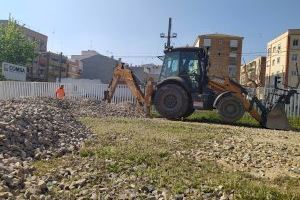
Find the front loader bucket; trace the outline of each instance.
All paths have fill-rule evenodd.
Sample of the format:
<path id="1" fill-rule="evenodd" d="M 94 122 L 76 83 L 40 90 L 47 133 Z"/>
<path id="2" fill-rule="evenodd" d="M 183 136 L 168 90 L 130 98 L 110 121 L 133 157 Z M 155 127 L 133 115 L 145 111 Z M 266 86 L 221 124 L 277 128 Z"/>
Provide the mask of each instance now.
<path id="1" fill-rule="evenodd" d="M 289 130 L 290 128 L 287 116 L 285 110 L 285 104 L 283 103 L 277 103 L 268 114 L 267 117 L 266 128 L 272 129 L 283 130 Z"/>

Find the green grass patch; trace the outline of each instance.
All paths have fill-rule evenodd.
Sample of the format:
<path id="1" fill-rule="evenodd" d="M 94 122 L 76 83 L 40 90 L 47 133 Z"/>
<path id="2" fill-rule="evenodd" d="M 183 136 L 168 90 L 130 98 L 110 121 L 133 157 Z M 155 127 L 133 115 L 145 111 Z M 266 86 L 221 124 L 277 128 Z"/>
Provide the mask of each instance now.
<path id="1" fill-rule="evenodd" d="M 199 122 L 211 123 L 222 124 L 226 124 L 221 120 L 216 111 L 195 111 L 192 115 L 185 119 L 186 121 Z M 233 125 L 237 126 L 254 127 L 261 127 L 259 123 L 252 117 L 247 113 L 245 113 L 245 115 L 238 121 L 232 124 Z M 289 123 L 292 128 L 292 130 L 299 131 L 300 131 L 300 117 L 289 117 Z M 154 115 L 157 116 L 157 114 Z"/>
<path id="2" fill-rule="evenodd" d="M 245 173 L 231 171 L 223 168 L 212 161 L 195 159 L 192 152 L 196 149 L 201 147 L 202 143 L 210 141 L 221 140 L 232 134 L 238 135 L 239 133 L 227 128 L 215 127 L 199 123 L 186 123 L 155 119 L 153 120 L 110 118 L 101 119 L 83 118 L 82 122 L 91 128 L 98 135 L 98 139 L 92 144 L 86 146 L 81 156 L 94 156 L 101 160 L 110 160 L 105 167 L 107 172 L 120 174 L 128 176 L 134 175 L 138 177 L 137 184 L 141 185 L 148 184 L 152 184 L 159 188 L 166 188 L 174 194 L 179 194 L 189 189 L 206 190 L 201 186 L 208 185 L 214 188 L 222 184 L 227 191 L 234 191 L 235 199 L 300 199 L 300 185 L 296 180 L 287 178 L 280 178 L 273 180 L 259 178 L 255 178 Z M 190 121 L 194 119 L 205 118 L 217 120 L 216 115 L 212 113 L 203 114 L 198 112 L 189 117 Z"/>

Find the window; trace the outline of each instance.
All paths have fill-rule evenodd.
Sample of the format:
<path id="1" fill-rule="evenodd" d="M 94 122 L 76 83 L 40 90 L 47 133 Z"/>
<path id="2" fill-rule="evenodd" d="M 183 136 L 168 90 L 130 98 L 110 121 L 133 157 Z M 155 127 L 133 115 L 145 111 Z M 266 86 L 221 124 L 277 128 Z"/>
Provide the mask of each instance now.
<path id="1" fill-rule="evenodd" d="M 268 56 L 271 56 L 271 48 L 268 48 Z"/>
<path id="2" fill-rule="evenodd" d="M 211 39 L 204 39 L 204 47 L 210 47 L 211 45 Z"/>
<path id="3" fill-rule="evenodd" d="M 179 52 L 170 52 L 172 53 L 168 53 L 165 55 L 165 59 L 163 64 L 161 73 L 160 78 L 166 78 L 171 76 L 175 76 L 178 75 L 179 63 Z"/>
<path id="4" fill-rule="evenodd" d="M 229 64 L 232 65 L 236 65 L 237 64 L 237 60 L 236 57 L 229 57 Z"/>
<path id="5" fill-rule="evenodd" d="M 229 56 L 230 57 L 235 57 L 236 58 L 237 57 L 237 53 L 233 53 L 231 52 Z"/>
<path id="6" fill-rule="evenodd" d="M 280 62 L 280 57 L 278 57 L 277 60 L 277 64 L 281 63 Z"/>
<path id="7" fill-rule="evenodd" d="M 219 40 L 219 44 L 222 45 L 223 44 L 223 40 Z"/>
<path id="8" fill-rule="evenodd" d="M 294 39 L 293 42 L 293 46 L 298 46 L 298 39 Z"/>
<path id="9" fill-rule="evenodd" d="M 199 57 L 197 52 L 183 52 L 182 54 L 181 52 L 181 57 L 180 64 L 181 62 L 180 76 L 181 76 L 187 80 L 193 89 L 195 89 L 199 88 L 199 76 L 201 73 L 199 65 Z"/>
<path id="10" fill-rule="evenodd" d="M 291 75 L 292 73 L 292 76 L 297 76 L 297 72 L 296 71 L 292 71 Z"/>
<path id="11" fill-rule="evenodd" d="M 238 46 L 238 40 L 230 40 L 230 47 L 234 47 L 237 48 Z"/>
<path id="12" fill-rule="evenodd" d="M 236 65 L 229 65 L 228 69 L 229 77 L 232 78 L 236 78 L 237 69 Z"/>
<path id="13" fill-rule="evenodd" d="M 278 44 L 278 48 L 277 46 L 278 50 L 279 53 L 281 49 L 281 44 Z"/>
<path id="14" fill-rule="evenodd" d="M 276 47 L 273 47 L 273 53 L 276 52 Z"/>
<path id="15" fill-rule="evenodd" d="M 297 54 L 292 54 L 292 61 L 297 61 Z"/>
<path id="16" fill-rule="evenodd" d="M 272 66 L 276 65 L 275 64 L 275 59 L 273 59 L 272 62 Z"/>

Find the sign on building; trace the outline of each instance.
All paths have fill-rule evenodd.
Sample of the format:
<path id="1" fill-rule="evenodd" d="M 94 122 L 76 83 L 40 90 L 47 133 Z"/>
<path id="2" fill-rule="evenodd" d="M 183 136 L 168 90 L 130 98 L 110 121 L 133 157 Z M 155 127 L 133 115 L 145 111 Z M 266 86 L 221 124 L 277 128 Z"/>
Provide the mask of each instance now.
<path id="1" fill-rule="evenodd" d="M 2 64 L 2 74 L 5 78 L 7 80 L 25 81 L 26 81 L 26 78 L 27 68 L 23 66 L 20 66 L 4 62 Z"/>

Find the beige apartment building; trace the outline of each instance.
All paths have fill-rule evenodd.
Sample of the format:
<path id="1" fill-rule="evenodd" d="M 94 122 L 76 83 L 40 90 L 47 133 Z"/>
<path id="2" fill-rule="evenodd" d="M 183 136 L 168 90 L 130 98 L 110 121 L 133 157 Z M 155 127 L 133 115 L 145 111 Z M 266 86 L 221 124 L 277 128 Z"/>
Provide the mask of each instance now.
<path id="1" fill-rule="evenodd" d="M 196 40 L 194 44 L 195 47 L 201 47 L 208 48 L 209 56 L 209 61 L 210 65 L 209 68 L 208 75 L 212 76 L 223 77 L 221 78 L 228 77 L 238 82 L 240 79 L 240 73 L 241 59 L 242 49 L 243 37 L 231 35 L 221 34 L 208 34 L 204 35 L 199 35 Z"/>
<path id="2" fill-rule="evenodd" d="M 266 65 L 266 58 L 265 56 L 261 56 L 241 66 L 240 73 L 240 84 L 246 86 L 253 86 L 253 84 L 249 84 L 249 81 L 254 81 L 256 85 L 260 87 L 264 87 L 265 85 Z M 250 80 L 247 80 L 247 78 L 248 75 L 248 79 Z"/>
<path id="3" fill-rule="evenodd" d="M 298 79 L 297 70 L 296 66 L 298 65 L 300 74 L 300 69 L 299 65 L 300 61 L 300 29 L 289 29 L 289 30 L 271 41 L 267 44 L 267 48 L 268 52 L 266 64 L 266 87 L 274 87 L 274 76 L 281 76 L 281 84 L 278 86 L 285 87 L 289 86 L 294 87 L 299 87 Z"/>

